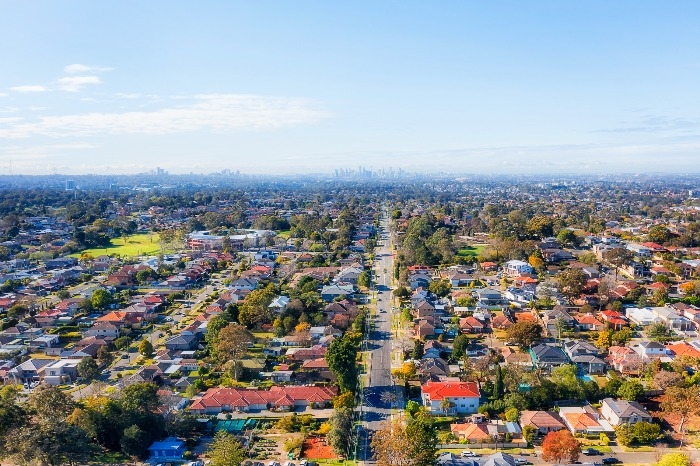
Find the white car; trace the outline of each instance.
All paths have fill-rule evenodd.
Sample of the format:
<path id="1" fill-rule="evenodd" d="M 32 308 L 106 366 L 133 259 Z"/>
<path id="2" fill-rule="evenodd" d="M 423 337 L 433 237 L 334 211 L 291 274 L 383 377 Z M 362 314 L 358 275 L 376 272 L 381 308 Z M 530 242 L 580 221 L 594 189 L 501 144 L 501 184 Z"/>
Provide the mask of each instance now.
<path id="1" fill-rule="evenodd" d="M 460 455 L 462 458 L 471 457 L 475 457 L 479 456 L 477 454 L 473 452 L 468 450 L 463 450 Z"/>

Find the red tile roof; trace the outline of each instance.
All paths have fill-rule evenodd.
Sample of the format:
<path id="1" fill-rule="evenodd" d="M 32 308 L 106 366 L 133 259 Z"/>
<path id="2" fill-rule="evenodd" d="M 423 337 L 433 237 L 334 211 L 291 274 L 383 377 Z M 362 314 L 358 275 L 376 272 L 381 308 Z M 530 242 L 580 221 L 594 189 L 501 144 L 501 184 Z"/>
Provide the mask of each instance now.
<path id="1" fill-rule="evenodd" d="M 428 395 L 431 401 L 434 400 L 441 400 L 445 398 L 457 398 L 462 397 L 479 398 L 480 396 L 479 390 L 477 384 L 473 382 L 429 382 L 421 387 L 422 392 Z"/>

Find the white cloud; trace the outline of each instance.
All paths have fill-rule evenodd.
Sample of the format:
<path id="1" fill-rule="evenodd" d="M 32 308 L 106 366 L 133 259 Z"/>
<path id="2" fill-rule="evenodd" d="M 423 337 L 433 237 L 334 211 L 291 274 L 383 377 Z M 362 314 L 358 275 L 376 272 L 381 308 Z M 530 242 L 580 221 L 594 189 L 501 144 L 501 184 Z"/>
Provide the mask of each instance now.
<path id="1" fill-rule="evenodd" d="M 74 77 L 65 77 L 58 79 L 59 89 L 70 92 L 77 92 L 81 90 L 84 86 L 92 84 L 99 84 L 102 82 L 99 77 L 95 76 L 76 76 Z"/>
<path id="2" fill-rule="evenodd" d="M 64 72 L 71 74 L 76 73 L 108 72 L 113 70 L 113 68 L 109 67 L 93 66 L 81 64 L 72 64 L 64 67 Z"/>
<path id="3" fill-rule="evenodd" d="M 218 133 L 236 130 L 252 130 L 271 129 L 295 126 L 312 122 L 329 117 L 329 112 L 316 108 L 314 104 L 304 99 L 272 97 L 238 94 L 206 94 L 193 96 L 194 102 L 190 104 L 164 108 L 153 111 L 132 111 L 121 113 L 90 113 L 86 114 L 42 117 L 32 122 L 0 126 L 0 138 L 24 138 L 36 135 L 54 137 L 135 134 L 168 134 L 203 130 Z"/>
<path id="4" fill-rule="evenodd" d="M 27 93 L 34 92 L 44 92 L 48 90 L 48 86 L 36 85 L 21 85 L 23 86 L 19 86 L 11 87 L 10 90 L 17 92 Z"/>
<path id="5" fill-rule="evenodd" d="M 141 97 L 141 94 L 135 93 L 118 93 L 117 92 L 116 97 L 126 99 L 136 99 Z"/>
<path id="6" fill-rule="evenodd" d="M 6 97 L 10 94 L 0 92 L 0 97 Z"/>

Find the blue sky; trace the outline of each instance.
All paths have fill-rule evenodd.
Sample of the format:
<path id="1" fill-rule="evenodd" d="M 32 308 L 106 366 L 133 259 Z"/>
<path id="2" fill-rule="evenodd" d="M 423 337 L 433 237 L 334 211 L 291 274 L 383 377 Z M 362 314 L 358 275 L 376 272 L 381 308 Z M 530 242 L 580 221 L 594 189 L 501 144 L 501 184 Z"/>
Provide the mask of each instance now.
<path id="1" fill-rule="evenodd" d="M 0 2 L 0 173 L 22 173 L 136 173 L 160 166 L 176 173 L 209 172 L 226 168 L 249 173 L 307 173 L 359 166 L 462 173 L 505 173 L 700 172 L 700 3 L 691 1 L 548 1 L 340 2 L 320 1 L 66 1 Z"/>

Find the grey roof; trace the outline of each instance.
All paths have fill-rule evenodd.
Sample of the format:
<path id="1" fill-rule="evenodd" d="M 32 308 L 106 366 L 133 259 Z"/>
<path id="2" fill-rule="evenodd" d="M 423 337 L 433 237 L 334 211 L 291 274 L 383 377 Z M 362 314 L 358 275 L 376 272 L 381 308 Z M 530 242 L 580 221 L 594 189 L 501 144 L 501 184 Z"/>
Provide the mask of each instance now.
<path id="1" fill-rule="evenodd" d="M 516 463 L 514 457 L 508 454 L 500 452 L 498 452 L 489 456 L 480 466 L 516 466 Z"/>
<path id="2" fill-rule="evenodd" d="M 635 414 L 641 417 L 651 417 L 644 407 L 642 407 L 637 401 L 615 400 L 611 398 L 607 398 L 602 401 L 608 404 L 618 417 L 623 418 L 629 417 Z"/>

